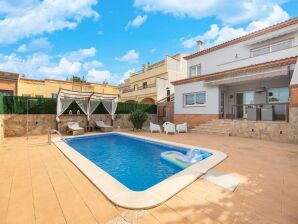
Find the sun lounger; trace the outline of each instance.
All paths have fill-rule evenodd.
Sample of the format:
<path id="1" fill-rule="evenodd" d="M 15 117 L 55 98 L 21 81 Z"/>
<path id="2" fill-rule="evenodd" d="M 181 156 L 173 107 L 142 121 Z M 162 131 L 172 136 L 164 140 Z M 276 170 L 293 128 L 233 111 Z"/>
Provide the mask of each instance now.
<path id="1" fill-rule="evenodd" d="M 182 123 L 184 124 L 177 124 L 176 129 L 178 133 L 185 132 L 186 134 L 187 130 L 187 123 Z"/>
<path id="2" fill-rule="evenodd" d="M 99 120 L 95 121 L 95 123 L 96 127 L 100 129 L 101 131 L 105 132 L 109 132 L 113 131 L 113 127 L 104 123 L 103 121 Z"/>
<path id="3" fill-rule="evenodd" d="M 156 132 L 160 132 L 161 134 L 161 130 L 160 125 L 155 124 L 151 122 L 150 123 L 150 131 L 151 133 Z"/>
<path id="4" fill-rule="evenodd" d="M 78 122 L 67 122 L 67 125 L 70 132 L 72 132 L 73 135 L 84 134 L 84 128 L 80 127 Z"/>
<path id="5" fill-rule="evenodd" d="M 175 124 L 174 124 L 170 122 L 165 122 L 163 125 L 164 131 L 166 134 L 171 133 L 175 134 L 176 132 L 175 128 Z"/>

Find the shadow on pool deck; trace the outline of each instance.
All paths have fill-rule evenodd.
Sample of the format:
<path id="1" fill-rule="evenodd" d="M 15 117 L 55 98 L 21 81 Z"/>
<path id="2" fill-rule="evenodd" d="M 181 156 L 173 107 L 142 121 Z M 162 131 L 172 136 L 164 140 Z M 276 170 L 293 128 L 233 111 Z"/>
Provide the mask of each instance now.
<path id="1" fill-rule="evenodd" d="M 190 133 L 175 135 L 155 134 L 136 132 L 134 134 L 220 150 L 230 155 L 225 161 L 215 167 L 215 170 L 237 176 L 241 181 L 235 192 L 228 191 L 204 180 L 200 179 L 191 184 L 162 205 L 155 208 L 140 212 L 123 209 L 115 206 L 106 199 L 72 163 L 68 161 L 55 146 L 46 144 L 47 136 L 30 137 L 28 145 L 25 138 L 6 138 L 4 144 L 0 146 L 0 172 L 1 176 L 0 187 L 0 223 L 107 223 L 124 223 L 125 219 L 129 223 L 198 223 L 202 224 L 207 223 L 297 223 L 298 217 L 298 164 L 298 145 L 241 138 Z"/>

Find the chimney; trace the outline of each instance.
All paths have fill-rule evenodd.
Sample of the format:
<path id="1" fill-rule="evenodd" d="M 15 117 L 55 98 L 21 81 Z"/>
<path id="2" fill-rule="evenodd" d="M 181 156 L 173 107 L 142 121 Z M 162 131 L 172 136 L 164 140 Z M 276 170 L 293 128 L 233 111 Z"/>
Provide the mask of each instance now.
<path id="1" fill-rule="evenodd" d="M 204 50 L 204 46 L 203 41 L 199 40 L 197 42 L 197 52 L 200 52 Z"/>

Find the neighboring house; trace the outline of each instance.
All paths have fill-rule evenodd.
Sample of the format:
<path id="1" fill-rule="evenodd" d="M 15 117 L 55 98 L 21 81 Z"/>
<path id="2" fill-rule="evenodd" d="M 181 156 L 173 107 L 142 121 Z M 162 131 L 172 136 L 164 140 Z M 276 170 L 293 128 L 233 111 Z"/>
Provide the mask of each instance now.
<path id="1" fill-rule="evenodd" d="M 289 110 L 289 106 L 298 106 L 298 66 L 296 62 L 298 54 L 298 17 L 278 24 L 246 35 L 204 50 L 202 41 L 198 41 L 198 52 L 186 57 L 187 62 L 188 78 L 172 82 L 175 87 L 174 119 L 176 123 L 188 122 L 190 126 L 196 126 L 213 119 L 224 118 L 230 118 L 250 120 L 288 120 Z"/>
<path id="2" fill-rule="evenodd" d="M 110 94 L 119 94 L 118 87 L 109 85 L 105 85 L 101 84 L 85 82 L 77 82 L 57 80 L 50 79 L 40 80 L 36 80 L 24 78 L 20 78 L 18 85 L 18 96 L 42 97 L 51 98 L 56 98 L 58 94 L 60 88 L 65 89 L 72 90 L 80 92 L 92 92 Z"/>
<path id="3" fill-rule="evenodd" d="M 136 73 L 131 73 L 129 78 L 125 80 L 123 84 L 119 85 L 120 95 L 121 101 L 126 102 L 136 102 L 148 104 L 153 104 L 167 96 L 167 91 L 174 92 L 173 84 L 172 86 L 170 82 L 181 79 L 186 78 L 186 60 L 182 57 L 187 56 L 182 54 L 178 54 L 173 56 L 166 56 L 165 59 L 154 64 L 150 64 L 144 65 L 142 70 Z"/>
<path id="4" fill-rule="evenodd" d="M 14 96 L 12 95 L 17 95 L 17 90 L 18 84 L 19 74 L 15 73 L 7 72 L 0 71 L 0 93 L 3 93 L 1 94 L 10 96 L 8 95 Z"/>

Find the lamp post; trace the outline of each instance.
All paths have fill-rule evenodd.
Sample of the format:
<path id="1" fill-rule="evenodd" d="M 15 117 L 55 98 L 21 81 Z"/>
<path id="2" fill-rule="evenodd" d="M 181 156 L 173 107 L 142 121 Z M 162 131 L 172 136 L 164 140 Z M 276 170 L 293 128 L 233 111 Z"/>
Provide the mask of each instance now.
<path id="1" fill-rule="evenodd" d="M 36 99 L 27 99 L 27 118 L 26 133 L 27 139 L 28 141 L 28 136 L 29 122 L 29 116 L 28 112 L 29 108 L 28 110 L 29 101 L 34 101 L 35 102 L 38 100 Z"/>

